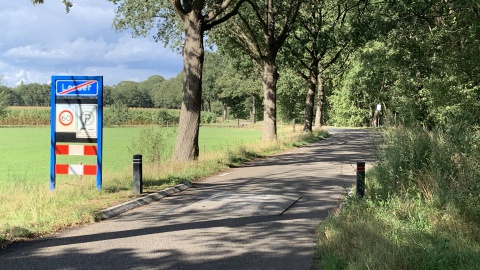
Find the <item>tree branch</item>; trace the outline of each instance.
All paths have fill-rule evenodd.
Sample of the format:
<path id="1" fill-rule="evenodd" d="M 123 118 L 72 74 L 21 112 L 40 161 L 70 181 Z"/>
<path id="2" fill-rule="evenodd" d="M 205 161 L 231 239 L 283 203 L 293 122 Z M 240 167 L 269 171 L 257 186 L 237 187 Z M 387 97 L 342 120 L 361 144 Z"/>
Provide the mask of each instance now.
<path id="1" fill-rule="evenodd" d="M 294 1 L 291 5 L 291 7 L 285 19 L 285 23 L 282 30 L 281 30 L 279 35 L 276 41 L 276 49 L 278 50 L 283 44 L 288 36 L 289 33 L 293 27 L 295 21 L 299 11 L 302 2 L 300 1 Z"/>
<path id="2" fill-rule="evenodd" d="M 253 9 L 258 20 L 259 21 L 264 33 L 267 33 L 268 31 L 268 29 L 267 24 L 265 20 L 261 15 L 259 11 L 260 11 L 260 9 L 257 4 L 254 1 L 248 0 L 245 1 L 250 4 Z"/>
<path id="3" fill-rule="evenodd" d="M 171 5 L 175 11 L 176 13 L 182 21 L 185 21 L 186 18 L 188 13 L 183 7 L 181 1 L 182 0 L 169 0 L 169 1 Z"/>
<path id="4" fill-rule="evenodd" d="M 211 30 L 214 27 L 228 20 L 232 17 L 238 14 L 238 11 L 243 3 L 246 1 L 244 0 L 239 0 L 233 9 L 233 10 L 224 15 L 223 17 L 216 19 L 219 15 L 223 13 L 226 9 L 231 4 L 232 0 L 227 0 L 229 1 L 224 1 L 221 6 L 221 10 L 219 9 L 214 10 L 216 11 L 211 11 L 205 18 L 205 25 L 204 27 L 205 31 Z"/>
<path id="5" fill-rule="evenodd" d="M 241 47 L 245 47 L 253 53 L 256 57 L 261 58 L 262 55 L 261 50 L 259 44 L 251 27 L 246 20 L 241 14 L 237 14 L 242 21 L 245 27 L 246 28 L 242 30 L 241 29 L 237 29 L 237 31 L 232 32 L 232 37 L 238 36 L 241 41 L 240 45 L 243 41 L 243 46 Z M 248 37 L 245 33 L 245 29 L 248 35 Z M 238 27 L 240 26 L 236 25 L 234 25 Z"/>

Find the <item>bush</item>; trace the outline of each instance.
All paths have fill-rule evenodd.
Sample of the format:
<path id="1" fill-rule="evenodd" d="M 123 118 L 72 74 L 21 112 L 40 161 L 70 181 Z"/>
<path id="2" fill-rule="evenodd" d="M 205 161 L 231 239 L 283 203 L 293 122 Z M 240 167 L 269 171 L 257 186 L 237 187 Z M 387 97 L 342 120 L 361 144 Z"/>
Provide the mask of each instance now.
<path id="1" fill-rule="evenodd" d="M 125 104 L 120 101 L 115 101 L 109 109 L 104 111 L 104 122 L 106 126 L 115 125 L 121 125 L 126 124 L 129 118 L 129 110 L 128 108 Z"/>
<path id="2" fill-rule="evenodd" d="M 201 114 L 201 118 L 200 120 L 202 124 L 215 123 L 217 122 L 217 115 L 214 113 L 206 112 L 202 112 Z"/>
<path id="3" fill-rule="evenodd" d="M 159 128 L 155 128 L 151 126 L 145 128 L 140 131 L 140 135 L 132 140 L 131 144 L 128 148 L 132 155 L 141 154 L 144 161 L 152 163 L 157 163 L 168 158 L 167 155 L 168 151 L 164 151 L 167 145 L 167 138 L 172 134 L 166 134 Z"/>
<path id="4" fill-rule="evenodd" d="M 4 118 L 4 117 L 6 114 L 6 107 L 1 101 L 0 104 L 0 119 Z"/>
<path id="5" fill-rule="evenodd" d="M 156 116 L 156 123 L 162 125 L 171 125 L 178 124 L 179 120 L 179 113 L 176 111 L 167 110 L 163 109 L 161 109 L 157 111 Z"/>

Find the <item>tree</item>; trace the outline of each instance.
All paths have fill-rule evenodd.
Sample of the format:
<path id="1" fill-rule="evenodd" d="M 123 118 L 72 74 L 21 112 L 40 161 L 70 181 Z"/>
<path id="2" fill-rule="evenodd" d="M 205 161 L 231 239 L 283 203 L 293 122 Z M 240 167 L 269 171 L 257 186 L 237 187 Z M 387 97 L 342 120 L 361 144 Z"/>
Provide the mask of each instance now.
<path id="1" fill-rule="evenodd" d="M 353 20 L 359 20 L 369 1 L 363 0 L 312 0 L 306 2 L 301 8 L 299 17 L 292 34 L 293 38 L 289 39 L 285 47 L 287 63 L 305 80 L 307 87 L 305 102 L 304 124 L 303 132 L 312 132 L 314 109 L 314 100 L 317 95 L 317 108 L 315 122 L 315 127 L 320 128 L 322 124 L 322 113 L 323 109 L 325 72 L 343 57 L 344 62 L 353 48 L 352 44 L 355 37 L 355 28 L 352 27 Z"/>
<path id="2" fill-rule="evenodd" d="M 304 110 L 304 94 L 305 84 L 303 79 L 290 68 L 282 69 L 281 75 L 278 82 L 278 90 L 277 100 L 278 114 L 279 118 L 286 122 L 293 120 L 297 121 L 301 119 L 302 107 Z"/>
<path id="3" fill-rule="evenodd" d="M 199 148 L 198 141 L 202 92 L 202 76 L 204 57 L 204 37 L 205 33 L 235 15 L 244 0 L 186 0 L 152 1 L 130 0 L 107 0 L 117 5 L 116 16 L 114 23 L 114 27 L 119 30 L 131 28 L 134 35 L 147 35 L 153 28 L 157 29 L 156 39 L 178 47 L 180 37 L 183 37 L 183 48 L 184 78 L 182 102 L 177 139 L 173 156 L 173 160 L 180 161 L 187 161 L 197 159 L 199 154 Z M 183 34 L 179 30 L 183 24 Z"/>
<path id="4" fill-rule="evenodd" d="M 376 41 L 367 43 L 365 47 L 353 54 L 350 66 L 345 73 L 341 80 L 337 78 L 337 87 L 335 91 L 335 95 L 331 97 L 332 109 L 332 122 L 338 125 L 359 126 L 374 125 L 377 104 L 382 104 L 384 109 L 389 109 L 392 103 L 394 94 L 391 89 L 397 78 L 393 69 L 392 71 L 392 50 L 386 47 L 384 43 Z M 409 98 L 409 95 L 403 97 L 404 99 Z"/>
<path id="5" fill-rule="evenodd" d="M 114 102 L 112 94 L 113 90 L 114 91 L 112 86 L 105 85 L 103 89 L 103 102 L 104 106 L 111 106 Z"/>
<path id="6" fill-rule="evenodd" d="M 346 73 L 346 78 L 340 85 L 342 96 L 351 98 L 352 112 L 361 110 L 367 119 L 372 118 L 375 103 L 382 103 L 384 112 L 391 116 L 393 122 L 409 125 L 422 125 L 429 128 L 455 129 L 460 127 L 467 128 L 480 124 L 479 104 L 480 94 L 480 69 L 478 65 L 480 58 L 480 29 L 478 25 L 480 18 L 480 4 L 474 1 L 448 0 L 444 1 L 394 1 L 376 2 L 374 11 L 370 17 L 369 28 L 376 29 L 380 35 L 363 49 L 356 53 L 351 66 Z"/>
<path id="7" fill-rule="evenodd" d="M 6 109 L 6 108 L 9 104 L 10 94 L 11 90 L 7 87 L 2 85 L 0 85 L 0 119 L 5 115 Z M 0 76 L 0 78 L 1 80 L 2 76 Z"/>
<path id="8" fill-rule="evenodd" d="M 238 15 L 233 18 L 223 25 L 222 30 L 216 33 L 214 38 L 221 47 L 223 47 L 233 55 L 239 51 L 242 51 L 252 59 L 261 70 L 263 85 L 264 109 L 264 118 L 262 138 L 265 140 L 276 139 L 277 135 L 277 110 L 276 106 L 277 82 L 279 77 L 277 57 L 295 22 L 302 1 L 298 0 L 284 1 L 280 1 L 266 0 L 262 1 L 254 0 L 247 0 L 245 5 L 239 10 Z"/>
<path id="9" fill-rule="evenodd" d="M 153 98 L 155 91 L 165 80 L 165 78 L 161 76 L 157 75 L 153 75 L 149 77 L 148 76 L 147 80 L 140 82 L 137 89 L 145 95 L 149 95 L 152 100 L 152 107 L 153 105 Z"/>

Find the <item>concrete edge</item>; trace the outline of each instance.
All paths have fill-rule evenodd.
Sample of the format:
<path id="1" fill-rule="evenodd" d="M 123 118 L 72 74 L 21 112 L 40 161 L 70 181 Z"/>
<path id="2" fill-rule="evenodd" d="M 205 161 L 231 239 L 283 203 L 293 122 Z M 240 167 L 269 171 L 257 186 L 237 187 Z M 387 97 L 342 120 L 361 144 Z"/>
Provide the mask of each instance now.
<path id="1" fill-rule="evenodd" d="M 180 192 L 189 188 L 193 185 L 189 182 L 184 182 L 184 183 L 162 190 L 155 192 L 139 198 L 110 207 L 99 212 L 98 217 L 101 221 L 118 215 L 132 209 L 142 206 L 146 205 L 154 201 L 158 201 L 164 197 L 167 197 Z"/>

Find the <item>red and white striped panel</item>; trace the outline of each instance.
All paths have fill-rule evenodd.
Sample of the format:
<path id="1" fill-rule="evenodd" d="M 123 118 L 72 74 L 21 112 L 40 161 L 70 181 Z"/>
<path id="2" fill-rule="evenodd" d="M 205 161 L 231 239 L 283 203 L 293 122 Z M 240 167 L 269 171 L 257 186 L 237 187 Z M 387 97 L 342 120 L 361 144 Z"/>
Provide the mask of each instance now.
<path id="1" fill-rule="evenodd" d="M 95 165 L 69 164 L 55 164 L 55 174 L 60 174 L 81 175 L 96 175 L 97 171 L 97 166 Z"/>
<path id="2" fill-rule="evenodd" d="M 97 155 L 97 146 L 91 145 L 55 145 L 55 154 L 58 155 L 84 155 L 93 156 Z"/>

